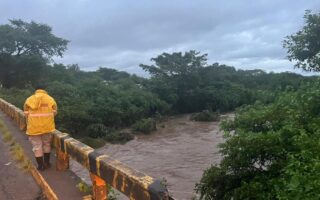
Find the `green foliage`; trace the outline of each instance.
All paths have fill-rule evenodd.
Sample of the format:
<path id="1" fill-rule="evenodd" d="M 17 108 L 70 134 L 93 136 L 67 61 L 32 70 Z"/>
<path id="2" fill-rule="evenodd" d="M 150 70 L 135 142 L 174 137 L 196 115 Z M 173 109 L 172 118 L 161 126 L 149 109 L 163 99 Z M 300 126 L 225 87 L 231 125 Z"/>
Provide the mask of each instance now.
<path id="1" fill-rule="evenodd" d="M 107 189 L 108 198 L 106 199 L 111 200 L 116 200 L 119 198 L 117 198 L 120 194 L 113 189 L 110 185 L 106 185 Z"/>
<path id="2" fill-rule="evenodd" d="M 202 112 L 191 115 L 191 118 L 189 119 L 196 121 L 203 121 L 207 122 L 212 121 L 219 121 L 220 117 L 220 113 L 218 112 L 210 112 L 209 110 L 206 110 L 202 111 Z"/>
<path id="3" fill-rule="evenodd" d="M 28 170 L 31 168 L 31 162 L 27 157 L 22 147 L 16 141 L 16 140 L 4 122 L 0 120 L 0 132 L 2 136 L 3 141 L 9 145 L 10 149 L 10 153 L 14 160 L 18 162 L 21 168 Z"/>
<path id="4" fill-rule="evenodd" d="M 129 76 L 131 75 L 126 72 L 120 72 L 114 69 L 106 68 L 104 68 L 100 67 L 97 71 L 97 72 L 104 80 L 109 81 L 114 81 L 122 79 L 125 79 L 131 77 Z"/>
<path id="5" fill-rule="evenodd" d="M 104 138 L 105 141 L 115 144 L 123 144 L 129 141 L 134 139 L 134 135 L 128 132 L 124 131 L 112 131 L 108 132 L 106 136 Z"/>
<path id="6" fill-rule="evenodd" d="M 86 133 L 87 133 L 89 137 L 94 138 L 100 138 L 106 136 L 107 131 L 107 127 L 105 125 L 101 124 L 90 124 L 86 129 Z"/>
<path id="7" fill-rule="evenodd" d="M 198 112 L 204 110 L 211 110 L 215 111 L 220 110 L 221 112 L 230 111 L 244 104 L 251 104 L 258 100 L 265 102 L 272 102 L 277 92 L 286 90 L 289 85 L 294 91 L 299 87 L 301 83 L 312 78 L 308 78 L 289 72 L 279 74 L 267 73 L 261 70 L 237 70 L 233 67 L 222 65 L 216 63 L 209 65 L 206 62 L 206 54 L 201 55 L 200 52 L 190 51 L 183 54 L 181 52 L 169 54 L 164 53 L 150 60 L 155 61 L 155 65 L 139 65 L 146 71 L 150 73 L 152 79 L 143 82 L 144 87 L 158 95 L 159 98 L 171 105 L 173 112 L 182 113 Z"/>
<path id="8" fill-rule="evenodd" d="M 80 141 L 89 146 L 93 148 L 99 148 L 104 146 L 106 142 L 105 141 L 105 140 L 101 138 L 96 138 L 84 137 L 80 139 Z"/>
<path id="9" fill-rule="evenodd" d="M 79 189 L 79 191 L 83 193 L 88 194 L 92 192 L 92 186 L 87 185 L 85 182 L 82 181 L 80 182 L 75 186 Z"/>
<path id="10" fill-rule="evenodd" d="M 91 194 L 92 192 L 92 186 L 85 183 L 85 182 L 82 181 L 80 182 L 75 186 L 79 189 L 79 191 L 85 194 Z M 107 184 L 106 187 L 107 192 L 108 196 L 107 199 L 110 200 L 117 200 L 117 196 L 119 196 L 119 192 L 118 194 L 112 187 Z"/>
<path id="11" fill-rule="evenodd" d="M 23 56 L 25 55 L 17 56 L 13 57 L 13 56 L 0 55 L 0 83 L 2 86 L 7 88 L 12 87 L 24 88 L 30 85 L 36 85 L 39 81 L 43 74 L 44 76 L 45 68 L 47 67 L 46 62 L 43 58 L 37 55 Z"/>
<path id="12" fill-rule="evenodd" d="M 148 91 L 139 84 L 142 78 L 138 78 L 134 76 L 127 77 L 120 80 L 112 81 L 107 83 L 100 77 L 99 73 L 93 72 L 84 72 L 79 70 L 76 65 L 68 66 L 64 66 L 60 64 L 49 67 L 46 76 L 47 92 L 56 99 L 58 106 L 58 114 L 56 118 L 56 123 L 59 130 L 67 132 L 78 138 L 84 137 L 101 138 L 106 138 L 106 140 L 114 143 L 127 141 L 133 138 L 132 134 L 118 133 L 114 133 L 107 135 L 106 129 L 117 129 L 129 126 L 141 119 L 167 113 L 169 109 L 169 105 L 160 99 L 154 94 Z M 21 108 L 26 98 L 34 92 L 34 88 L 30 86 L 26 89 L 4 88 L 0 88 L 0 96 Z M 113 76 L 116 76 L 113 70 Z"/>
<path id="13" fill-rule="evenodd" d="M 291 60 L 297 61 L 296 67 L 301 68 L 307 71 L 320 71 L 320 45 L 318 41 L 320 40 L 320 12 L 318 13 L 312 14 L 310 10 L 306 10 L 305 15 L 304 14 L 305 24 L 302 29 L 295 34 L 290 36 L 287 36 L 283 43 L 285 48 L 287 48 L 289 61 L 293 61 Z"/>
<path id="14" fill-rule="evenodd" d="M 164 97 L 167 102 L 171 104 L 180 112 L 185 112 L 187 108 L 191 107 L 187 104 L 191 101 L 188 101 L 191 93 L 191 98 L 195 98 L 192 94 L 199 84 L 200 78 L 198 72 L 200 69 L 206 65 L 206 54 L 200 55 L 200 53 L 192 50 L 184 53 L 179 52 L 171 53 L 173 54 L 164 53 L 155 58 L 150 59 L 157 65 L 140 65 L 144 70 L 150 73 L 153 79 L 150 84 L 152 84 L 151 88 L 153 92 L 159 91 L 159 96 Z"/>
<path id="15" fill-rule="evenodd" d="M 151 74 L 151 78 L 147 79 L 116 70 L 101 67 L 97 71 L 91 72 L 81 71 L 79 66 L 75 64 L 66 66 L 59 64 L 48 65 L 48 59 L 54 56 L 61 56 L 66 49 L 67 41 L 53 35 L 49 26 L 32 22 L 28 23 L 20 20 L 11 20 L 9 25 L 0 25 L 0 96 L 21 108 L 26 98 L 34 92 L 34 86 L 41 82 L 46 82 L 48 93 L 55 98 L 58 104 L 58 114 L 56 118 L 57 129 L 68 133 L 77 138 L 87 137 L 99 139 L 103 138 L 110 142 L 124 142 L 132 139 L 133 135 L 115 131 L 106 131 L 113 129 L 117 130 L 133 125 L 136 130 L 147 133 L 151 132 L 155 127 L 155 123 L 146 118 L 154 118 L 161 115 L 176 113 L 197 112 L 204 110 L 223 111 L 228 111 L 245 104 L 250 104 L 258 100 L 265 102 L 273 102 L 277 92 L 285 90 L 288 85 L 295 91 L 302 82 L 313 79 L 291 74 L 268 74 L 260 70 L 242 71 L 229 66 L 216 64 L 207 65 L 207 55 L 194 51 L 169 53 L 164 53 L 155 58 L 151 59 L 156 65 L 139 65 Z"/>
<path id="16" fill-rule="evenodd" d="M 48 67 L 46 62 L 54 56 L 62 56 L 63 52 L 66 50 L 68 41 L 57 37 L 51 33 L 52 29 L 48 25 L 32 22 L 28 23 L 21 20 L 9 20 L 11 24 L 0 25 L 0 82 L 2 86 L 7 88 L 12 87 L 24 88 L 30 85 L 36 85 L 40 80 L 44 81 L 45 72 Z"/>
<path id="17" fill-rule="evenodd" d="M 246 106 L 238 109 L 234 120 L 225 122 L 222 127 L 225 131 L 225 142 L 220 146 L 223 159 L 219 166 L 214 166 L 205 171 L 200 182 L 196 187 L 197 191 L 202 194 L 202 199 L 319 199 L 318 189 L 320 185 L 319 170 L 320 157 L 318 153 L 320 149 L 320 80 L 313 84 L 306 84 L 295 92 L 288 91 L 279 96 L 273 104 L 265 105 L 260 103 L 250 106 Z"/>
<path id="18" fill-rule="evenodd" d="M 170 54 L 166 53 L 160 54 L 157 58 L 153 58 L 150 60 L 155 62 L 156 66 L 152 65 L 150 66 L 141 64 L 140 66 L 145 70 L 149 72 L 152 76 L 156 77 L 165 78 L 169 80 L 174 77 L 179 79 L 181 75 L 185 78 L 192 76 L 193 72 L 195 72 L 202 67 L 206 65 L 207 57 L 206 59 L 207 54 L 199 55 L 200 53 L 193 50 L 183 53 L 177 52 Z"/>
<path id="19" fill-rule="evenodd" d="M 13 55 L 19 56 L 22 55 L 36 55 L 49 58 L 53 56 L 62 56 L 63 52 L 66 50 L 68 41 L 58 37 L 54 36 L 51 32 L 52 28 L 47 25 L 43 24 L 39 24 L 33 21 L 29 23 L 21 20 L 9 20 L 11 24 L 0 25 L 0 54 Z"/>
<path id="20" fill-rule="evenodd" d="M 147 134 L 151 133 L 151 132 L 156 130 L 156 122 L 155 120 L 151 118 L 146 118 L 148 119 L 142 119 L 134 124 L 133 123 L 132 128 L 134 131 L 141 132 Z"/>
<path id="21" fill-rule="evenodd" d="M 16 106 L 20 108 L 21 110 L 23 107 L 23 105 L 27 97 L 29 97 L 32 93 L 30 89 L 24 89 L 12 88 L 8 89 L 4 88 L 0 88 L 0 97 L 11 103 Z"/>
<path id="22" fill-rule="evenodd" d="M 282 90 L 295 91 L 301 83 L 314 81 L 314 77 L 304 77 L 290 73 L 274 74 L 268 74 L 260 70 L 243 71 L 215 63 L 215 64 L 194 70 L 202 80 L 183 92 L 177 92 L 172 85 L 183 85 L 183 79 L 172 77 L 168 79 L 160 79 L 156 78 L 146 79 L 120 72 L 101 68 L 96 72 L 82 72 L 77 65 L 65 66 L 61 64 L 45 65 L 43 71 L 46 75 L 47 92 L 56 99 L 58 106 L 58 114 L 56 118 L 57 128 L 62 131 L 71 133 L 73 137 L 79 138 L 83 137 L 104 138 L 111 142 L 121 142 L 131 140 L 133 135 L 119 134 L 112 134 L 108 135 L 104 132 L 93 128 L 97 124 L 110 129 L 120 129 L 131 125 L 142 119 L 178 112 L 198 112 L 202 110 L 212 110 L 229 111 L 241 105 L 248 104 L 258 100 L 264 103 L 271 103 Z M 0 96 L 22 109 L 25 99 L 34 92 L 33 81 L 23 87 L 19 84 L 23 89 L 7 88 L 0 88 Z M 11 77 L 19 77 L 18 72 Z"/>

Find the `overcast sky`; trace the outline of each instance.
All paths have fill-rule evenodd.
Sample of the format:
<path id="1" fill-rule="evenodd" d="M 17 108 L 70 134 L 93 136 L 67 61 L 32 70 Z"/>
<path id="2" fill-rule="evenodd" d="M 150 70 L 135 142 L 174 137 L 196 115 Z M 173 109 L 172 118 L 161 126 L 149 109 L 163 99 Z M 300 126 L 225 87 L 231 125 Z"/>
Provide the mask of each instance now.
<path id="1" fill-rule="evenodd" d="M 273 72 L 288 71 L 302 72 L 298 70 L 293 70 L 293 64 L 286 59 L 286 50 L 282 48 L 282 42 L 285 36 L 295 33 L 303 26 L 303 16 L 306 9 L 310 9 L 318 12 L 320 8 L 320 0 L 227 0 L 223 1 L 212 0 L 88 0 L 0 0 L 0 24 L 7 24 L 9 19 L 21 19 L 25 21 L 33 21 L 50 25 L 55 35 L 71 41 L 64 57 L 55 59 L 56 62 L 66 64 L 78 64 L 84 70 L 95 70 L 100 66 L 113 68 L 141 75 L 146 75 L 139 67 L 139 63 L 150 64 L 150 59 L 164 52 L 169 52 L 197 50 L 208 54 L 208 63 L 217 62 L 244 69 L 253 69 L 258 68 Z"/>

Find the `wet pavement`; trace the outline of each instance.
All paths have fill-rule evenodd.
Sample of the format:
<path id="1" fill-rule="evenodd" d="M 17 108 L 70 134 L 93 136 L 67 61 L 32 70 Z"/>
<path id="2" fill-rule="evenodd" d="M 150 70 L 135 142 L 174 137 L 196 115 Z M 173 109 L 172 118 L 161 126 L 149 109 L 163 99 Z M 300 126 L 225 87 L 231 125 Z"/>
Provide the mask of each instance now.
<path id="1" fill-rule="evenodd" d="M 55 171 L 55 160 L 54 151 L 51 154 L 51 161 L 52 167 L 40 173 L 56 194 L 60 200 L 75 200 L 82 199 L 83 195 L 76 186 L 80 181 L 78 177 L 74 173 L 69 170 L 63 171 Z M 32 151 L 32 147 L 25 133 L 26 132 L 21 131 L 18 127 L 13 120 L 12 120 L 2 112 L 0 112 L 0 119 L 5 123 L 9 130 L 12 134 L 17 142 L 21 145 L 24 150 L 26 154 L 31 160 L 36 167 L 36 162 Z M 34 200 L 31 198 L 27 198 L 29 191 L 23 192 L 19 191 L 26 191 L 23 189 L 16 189 L 16 194 L 21 194 L 25 195 L 20 198 L 12 198 L 18 200 L 22 199 L 23 200 Z M 2 177 L 0 173 L 0 191 L 2 187 L 6 187 L 7 180 Z M 12 182 L 15 183 L 17 179 L 13 176 L 14 172 L 8 178 L 8 180 L 11 180 L 10 177 L 13 177 Z M 5 174 L 6 171 L 5 166 L 1 165 L 0 166 L 1 172 L 3 169 Z M 29 183 L 30 182 L 26 181 L 22 184 L 27 188 Z M 3 198 L 2 199 L 0 195 L 0 200 L 7 200 L 7 198 Z M 0 148 L 1 156 L 3 154 Z M 0 144 L 0 147 L 4 146 Z M 31 176 L 30 174 L 30 178 L 33 179 Z"/>
<path id="2" fill-rule="evenodd" d="M 0 200 L 32 200 L 41 199 L 42 193 L 41 189 L 33 178 L 31 174 L 18 167 L 18 163 L 15 162 L 10 154 L 9 150 L 9 146 L 5 143 L 4 143 L 2 139 L 2 135 L 1 134 L 0 145 L 0 185 Z"/>

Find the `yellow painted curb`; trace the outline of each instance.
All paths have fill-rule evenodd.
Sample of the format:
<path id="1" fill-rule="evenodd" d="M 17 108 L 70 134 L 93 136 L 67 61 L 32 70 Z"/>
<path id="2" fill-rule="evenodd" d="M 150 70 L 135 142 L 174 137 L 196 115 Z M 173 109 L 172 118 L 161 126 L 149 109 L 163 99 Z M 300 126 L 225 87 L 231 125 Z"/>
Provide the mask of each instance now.
<path id="1" fill-rule="evenodd" d="M 83 200 L 93 200 L 92 195 L 86 195 L 88 196 L 83 196 Z"/>
<path id="2" fill-rule="evenodd" d="M 30 171 L 32 175 L 38 184 L 41 188 L 44 194 L 48 199 L 49 200 L 58 200 L 58 198 L 55 193 L 43 177 L 40 173 L 35 167 L 36 166 L 31 165 L 30 167 Z"/>

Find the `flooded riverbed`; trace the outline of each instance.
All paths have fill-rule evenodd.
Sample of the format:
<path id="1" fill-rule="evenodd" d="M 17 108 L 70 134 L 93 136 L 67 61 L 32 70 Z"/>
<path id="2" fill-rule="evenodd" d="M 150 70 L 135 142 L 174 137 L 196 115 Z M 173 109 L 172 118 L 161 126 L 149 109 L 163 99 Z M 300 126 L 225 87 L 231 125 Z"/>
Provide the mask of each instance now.
<path id="1" fill-rule="evenodd" d="M 145 173 L 156 178 L 165 178 L 168 184 L 168 188 L 171 194 L 178 199 L 191 199 L 195 196 L 194 191 L 194 186 L 200 179 L 204 170 L 208 168 L 212 164 L 218 164 L 222 157 L 219 155 L 217 145 L 223 141 L 222 133 L 219 132 L 219 122 L 195 122 L 189 120 L 189 115 L 183 116 L 173 117 L 158 126 L 157 131 L 149 135 L 138 135 L 135 140 L 130 141 L 124 145 L 111 145 L 109 144 L 97 150 L 101 153 L 105 153 L 135 169 Z M 89 180 L 85 170 L 81 170 L 78 165 L 72 165 L 72 169 L 86 180 Z M 227 115 L 224 117 L 229 117 L 232 115 Z"/>

